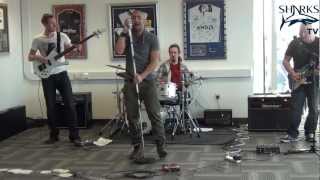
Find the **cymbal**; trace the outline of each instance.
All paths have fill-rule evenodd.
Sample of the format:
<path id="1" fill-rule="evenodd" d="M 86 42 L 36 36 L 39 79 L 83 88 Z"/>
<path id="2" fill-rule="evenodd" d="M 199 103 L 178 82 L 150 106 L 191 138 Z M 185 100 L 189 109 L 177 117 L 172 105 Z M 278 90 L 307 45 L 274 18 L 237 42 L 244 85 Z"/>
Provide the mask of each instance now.
<path id="1" fill-rule="evenodd" d="M 127 80 L 132 80 L 133 78 L 131 75 L 125 72 L 121 72 L 123 73 L 116 73 L 116 75 Z"/>
<path id="2" fill-rule="evenodd" d="M 116 66 L 117 65 L 106 65 L 106 66 L 114 68 L 121 70 L 127 70 L 124 68 L 120 65 Z"/>

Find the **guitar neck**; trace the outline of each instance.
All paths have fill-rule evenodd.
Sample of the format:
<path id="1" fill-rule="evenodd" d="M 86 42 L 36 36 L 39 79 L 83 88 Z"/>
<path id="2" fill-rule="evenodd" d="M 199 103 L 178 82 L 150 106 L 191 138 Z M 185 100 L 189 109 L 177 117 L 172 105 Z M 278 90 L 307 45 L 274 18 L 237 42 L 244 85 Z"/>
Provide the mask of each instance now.
<path id="1" fill-rule="evenodd" d="M 64 56 L 65 55 L 69 53 L 74 49 L 78 46 L 77 45 L 84 43 L 85 42 L 90 39 L 96 35 L 96 33 L 95 33 L 91 34 L 91 35 L 76 43 L 75 43 L 76 45 L 74 45 L 68 48 L 54 57 L 55 60 L 57 60 Z"/>

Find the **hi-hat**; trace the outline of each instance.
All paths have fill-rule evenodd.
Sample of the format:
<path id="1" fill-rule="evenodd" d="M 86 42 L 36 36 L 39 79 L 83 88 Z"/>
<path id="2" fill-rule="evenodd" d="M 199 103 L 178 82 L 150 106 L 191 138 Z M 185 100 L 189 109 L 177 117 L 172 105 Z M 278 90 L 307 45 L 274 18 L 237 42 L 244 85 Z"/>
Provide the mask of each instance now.
<path id="1" fill-rule="evenodd" d="M 114 68 L 121 70 L 127 70 L 124 68 L 120 65 L 116 66 L 117 65 L 106 65 L 106 66 Z"/>

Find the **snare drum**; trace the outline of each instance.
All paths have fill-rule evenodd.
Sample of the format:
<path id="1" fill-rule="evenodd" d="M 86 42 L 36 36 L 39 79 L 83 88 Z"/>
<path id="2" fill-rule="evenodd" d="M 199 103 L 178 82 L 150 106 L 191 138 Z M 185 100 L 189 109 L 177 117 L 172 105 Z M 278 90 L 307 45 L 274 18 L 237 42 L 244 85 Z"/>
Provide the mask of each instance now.
<path id="1" fill-rule="evenodd" d="M 176 91 L 177 89 L 176 84 L 171 82 L 167 82 L 169 83 L 162 83 L 158 84 L 158 97 L 160 101 L 171 100 L 176 99 L 177 97 Z"/>

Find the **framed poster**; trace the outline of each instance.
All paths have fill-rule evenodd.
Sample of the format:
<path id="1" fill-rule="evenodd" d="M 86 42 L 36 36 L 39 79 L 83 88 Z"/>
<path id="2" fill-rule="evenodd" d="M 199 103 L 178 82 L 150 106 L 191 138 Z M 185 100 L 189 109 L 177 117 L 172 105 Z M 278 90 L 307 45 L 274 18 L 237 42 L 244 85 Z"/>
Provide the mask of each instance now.
<path id="1" fill-rule="evenodd" d="M 7 4 L 4 4 L 0 3 L 0 52 L 9 52 L 9 39 L 8 22 L 8 13 Z"/>
<path id="2" fill-rule="evenodd" d="M 84 39 L 85 37 L 85 5 L 83 4 L 66 4 L 62 5 L 53 5 L 53 13 L 56 19 L 57 19 L 58 27 L 58 31 L 62 32 L 67 34 L 71 40 L 72 43 L 74 44 Z M 87 57 L 87 47 L 86 43 L 84 43 L 79 46 L 79 51 L 73 51 L 66 55 L 65 57 L 68 59 L 86 59 Z"/>
<path id="3" fill-rule="evenodd" d="M 154 3 L 150 4 L 116 4 L 110 5 L 110 13 L 111 21 L 110 19 L 111 26 L 110 24 L 111 30 L 110 29 L 111 35 L 112 58 L 114 60 L 123 60 L 125 57 L 125 55 L 116 55 L 115 52 L 115 43 L 119 37 L 119 36 L 123 30 L 124 23 L 126 19 L 130 17 L 132 12 L 135 10 L 140 10 L 146 18 L 145 23 L 145 29 L 148 31 L 157 35 L 157 5 Z"/>
<path id="4" fill-rule="evenodd" d="M 183 4 L 184 12 L 184 55 L 185 59 L 191 60 L 212 59 L 226 59 L 225 26 L 225 5 L 224 0 L 184 0 Z"/>

